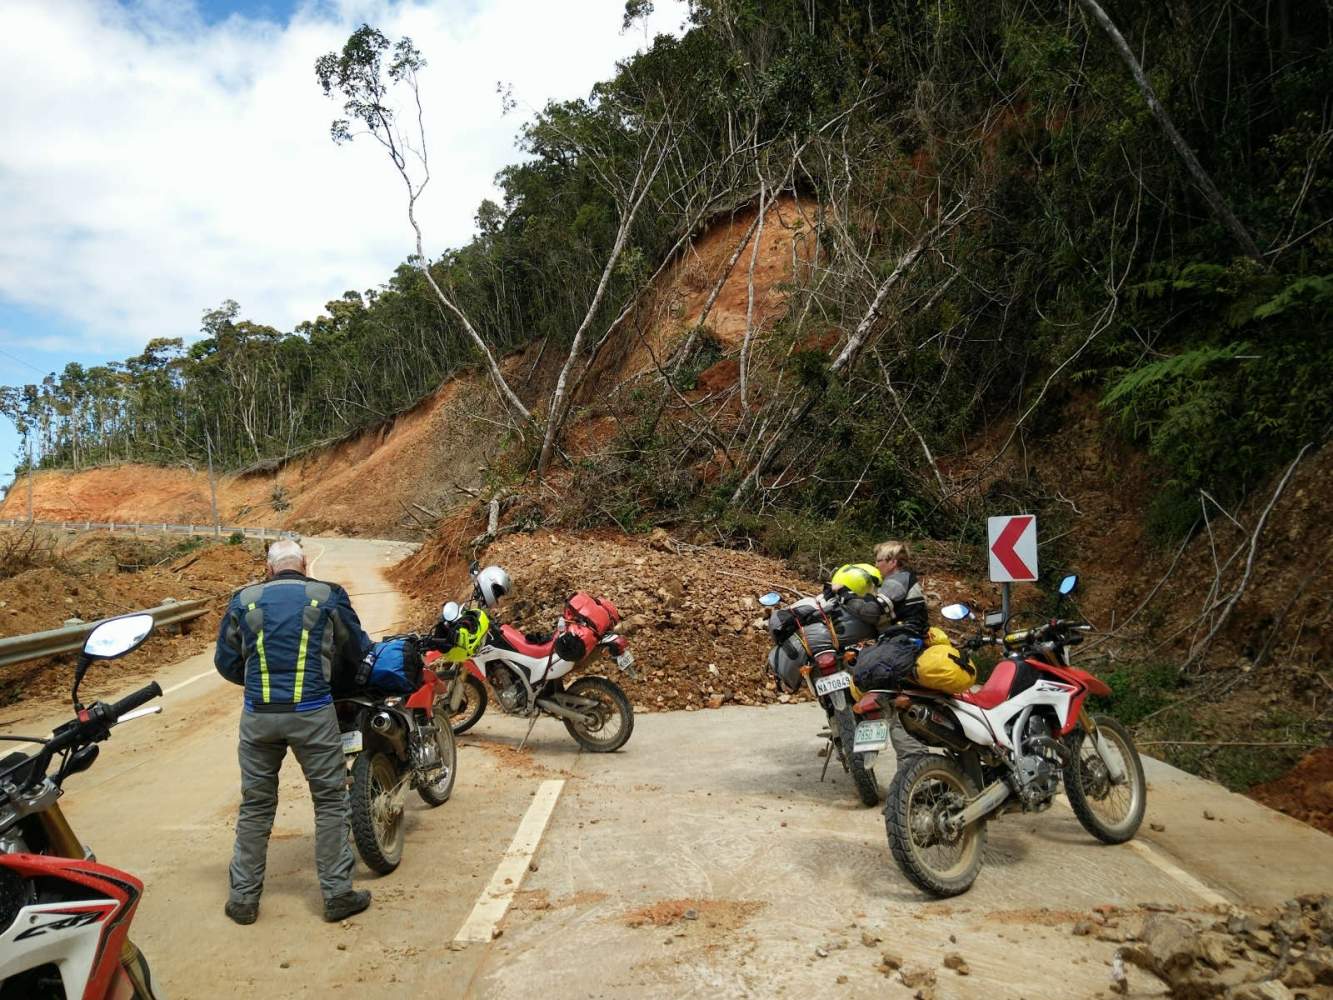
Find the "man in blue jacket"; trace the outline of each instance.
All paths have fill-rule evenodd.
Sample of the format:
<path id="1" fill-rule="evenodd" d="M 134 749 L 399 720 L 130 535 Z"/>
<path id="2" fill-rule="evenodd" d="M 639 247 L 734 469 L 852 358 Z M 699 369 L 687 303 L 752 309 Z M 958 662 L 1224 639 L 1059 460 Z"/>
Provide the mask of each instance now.
<path id="1" fill-rule="evenodd" d="M 243 588 L 234 595 L 221 622 L 214 663 L 222 677 L 245 688 L 239 745 L 242 798 L 237 821 L 235 848 L 229 871 L 230 892 L 224 913 L 240 925 L 255 922 L 264 879 L 268 841 L 277 807 L 279 772 L 289 746 L 293 750 L 309 785 L 315 809 L 317 866 L 326 920 L 336 921 L 367 909 L 372 894 L 352 889 L 354 859 L 349 841 L 350 813 L 344 760 L 331 686 L 335 670 L 353 670 L 372 645 L 341 586 L 308 578 L 304 552 L 294 540 L 279 540 L 268 549 L 266 581 Z"/>

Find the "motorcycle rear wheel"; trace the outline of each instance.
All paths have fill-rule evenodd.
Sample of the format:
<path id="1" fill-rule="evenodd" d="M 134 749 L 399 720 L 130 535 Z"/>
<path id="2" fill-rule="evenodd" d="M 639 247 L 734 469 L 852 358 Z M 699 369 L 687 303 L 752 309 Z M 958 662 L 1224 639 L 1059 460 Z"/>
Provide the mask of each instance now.
<path id="1" fill-rule="evenodd" d="M 417 789 L 419 795 L 430 807 L 436 807 L 445 803 L 451 796 L 457 774 L 457 747 L 454 732 L 449 723 L 448 706 L 443 696 L 436 699 L 433 710 L 432 721 L 435 730 L 441 769 L 432 783 L 419 785 Z"/>
<path id="2" fill-rule="evenodd" d="M 563 721 L 567 730 L 580 746 L 592 752 L 609 753 L 619 749 L 627 742 L 633 731 L 634 719 L 632 706 L 621 688 L 610 679 L 597 676 L 587 676 L 574 681 L 564 692 L 573 696 L 592 699 L 600 703 L 595 712 L 600 720 L 595 728 L 567 719 Z M 620 723 L 611 728 L 616 719 Z"/>
<path id="3" fill-rule="evenodd" d="M 458 736 L 468 731 L 480 720 L 488 705 L 488 696 L 485 684 L 470 673 L 466 673 L 461 681 L 464 691 L 464 698 L 457 713 L 448 714 L 448 704 L 441 706 L 437 703 L 436 712 L 440 711 L 442 707 L 450 721 L 453 733 Z"/>
<path id="4" fill-rule="evenodd" d="M 868 807 L 877 806 L 880 800 L 879 786 L 873 768 L 866 766 L 863 754 L 853 753 L 853 749 L 857 722 L 854 714 L 849 708 L 834 713 L 839 731 L 841 752 L 861 802 Z"/>
<path id="5" fill-rule="evenodd" d="M 368 868 L 383 876 L 393 872 L 400 864 L 405 835 L 405 818 L 401 805 L 395 810 L 393 801 L 402 776 L 398 762 L 386 752 L 366 751 L 360 754 L 352 766 L 351 809 L 351 825 L 358 852 Z"/>
<path id="6" fill-rule="evenodd" d="M 1065 790 L 1069 803 L 1080 823 L 1090 834 L 1107 844 L 1123 843 L 1133 838 L 1142 822 L 1146 807 L 1146 781 L 1140 757 L 1129 732 L 1119 721 L 1109 716 L 1099 715 L 1092 718 L 1111 752 L 1119 756 L 1128 779 L 1120 785 L 1111 785 L 1105 764 L 1092 741 L 1081 727 L 1074 730 L 1066 740 L 1072 754 L 1064 770 Z"/>
<path id="7" fill-rule="evenodd" d="M 972 782 L 957 762 L 941 754 L 923 754 L 906 760 L 900 767 L 890 787 L 885 812 L 888 841 L 895 861 L 910 881 L 920 889 L 936 897 L 954 896 L 969 890 L 979 873 L 987 832 L 984 818 L 951 837 L 941 829 L 939 817 L 961 810 L 965 802 L 978 794 Z M 942 849 L 938 855 L 931 852 L 938 848 Z"/>

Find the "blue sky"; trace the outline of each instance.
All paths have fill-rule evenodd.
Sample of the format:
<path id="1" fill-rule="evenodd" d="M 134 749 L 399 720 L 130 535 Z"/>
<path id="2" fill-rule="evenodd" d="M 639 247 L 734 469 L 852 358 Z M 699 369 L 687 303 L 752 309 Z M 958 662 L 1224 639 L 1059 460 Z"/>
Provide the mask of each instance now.
<path id="1" fill-rule="evenodd" d="M 398 181 L 376 148 L 363 142 L 334 148 L 327 129 L 338 108 L 319 93 L 311 69 L 317 56 L 338 46 L 364 20 L 394 36 L 410 34 L 429 62 L 421 78 L 433 177 L 421 207 L 428 252 L 437 254 L 470 238 L 476 205 L 494 194 L 493 174 L 517 157 L 513 139 L 525 116 L 548 100 L 579 97 L 655 33 L 678 30 L 685 17 L 684 0 L 661 0 L 647 25 L 621 33 L 624 0 L 7 0 L 0 46 L 0 205 L 0 385 L 24 385 L 75 360 L 86 365 L 130 357 L 154 336 L 196 336 L 201 314 L 229 297 L 240 302 L 243 316 L 287 330 L 347 290 L 377 286 L 412 249 Z M 0 484 L 9 479 L 18 443 L 12 424 L 0 417 Z M 511 85 L 520 110 L 505 117 L 495 88 Z"/>

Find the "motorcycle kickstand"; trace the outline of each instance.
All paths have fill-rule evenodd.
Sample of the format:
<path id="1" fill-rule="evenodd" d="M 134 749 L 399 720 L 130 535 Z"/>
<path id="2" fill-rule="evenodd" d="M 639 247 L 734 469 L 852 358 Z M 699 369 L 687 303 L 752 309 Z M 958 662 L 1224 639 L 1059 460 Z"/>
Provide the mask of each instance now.
<path id="1" fill-rule="evenodd" d="M 833 752 L 833 742 L 831 736 L 828 741 L 827 750 L 823 767 L 821 772 L 820 783 L 824 781 Z"/>
<path id="2" fill-rule="evenodd" d="M 528 728 L 523 739 L 519 745 L 518 750 L 521 752 L 524 748 L 532 732 L 538 717 L 539 716 L 535 713 L 530 716 L 530 720 Z"/>

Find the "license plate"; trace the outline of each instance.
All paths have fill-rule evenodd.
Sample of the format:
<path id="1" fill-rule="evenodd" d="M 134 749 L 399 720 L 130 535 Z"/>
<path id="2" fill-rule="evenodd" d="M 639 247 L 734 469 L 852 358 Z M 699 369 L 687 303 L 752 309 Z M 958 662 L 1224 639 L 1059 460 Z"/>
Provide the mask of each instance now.
<path id="1" fill-rule="evenodd" d="M 843 670 L 833 674 L 816 678 L 814 684 L 816 694 L 822 696 L 838 690 L 851 688 L 851 675 Z"/>
<path id="2" fill-rule="evenodd" d="M 888 725 L 886 720 L 867 720 L 858 723 L 854 736 L 853 752 L 874 751 L 882 750 L 886 747 L 888 739 Z"/>
<path id="3" fill-rule="evenodd" d="M 618 667 L 623 671 L 628 671 L 635 665 L 635 658 L 633 653 L 627 650 L 615 657 L 615 661 Z"/>
<path id="4" fill-rule="evenodd" d="M 363 733 L 359 730 L 354 730 L 341 733 L 341 739 L 343 752 L 348 755 L 360 752 L 363 748 Z"/>

